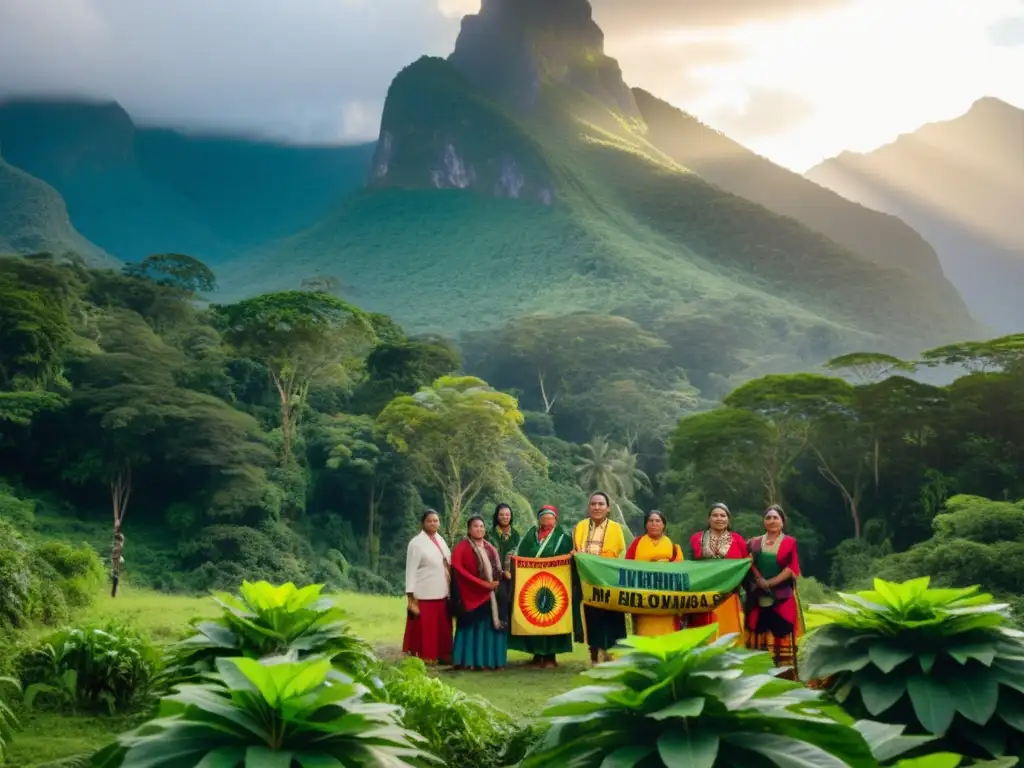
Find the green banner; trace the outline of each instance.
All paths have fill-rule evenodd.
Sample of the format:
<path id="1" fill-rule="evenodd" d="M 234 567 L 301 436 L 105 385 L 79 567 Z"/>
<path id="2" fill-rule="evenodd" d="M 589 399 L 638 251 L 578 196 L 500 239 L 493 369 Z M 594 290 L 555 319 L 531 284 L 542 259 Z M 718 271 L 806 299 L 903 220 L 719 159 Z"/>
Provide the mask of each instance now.
<path id="1" fill-rule="evenodd" d="M 742 583 L 751 566 L 751 561 L 746 559 L 692 560 L 652 563 L 621 559 L 613 559 L 578 553 L 575 558 L 582 589 L 582 598 L 585 605 L 626 613 L 653 614 L 675 614 L 708 612 L 712 610 Z"/>

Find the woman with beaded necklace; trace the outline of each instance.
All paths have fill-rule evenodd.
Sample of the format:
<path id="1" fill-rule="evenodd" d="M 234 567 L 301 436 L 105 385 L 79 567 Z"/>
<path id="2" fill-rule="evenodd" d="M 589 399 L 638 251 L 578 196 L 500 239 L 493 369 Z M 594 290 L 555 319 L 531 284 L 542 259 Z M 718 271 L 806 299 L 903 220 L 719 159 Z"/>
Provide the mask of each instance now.
<path id="1" fill-rule="evenodd" d="M 731 514 L 725 503 L 716 503 L 709 512 L 707 528 L 702 532 L 695 533 L 691 538 L 690 544 L 694 559 L 698 560 L 721 559 L 746 559 L 750 557 L 747 543 L 739 533 L 732 531 L 731 524 Z M 743 611 L 737 591 L 721 602 L 715 610 L 710 612 L 691 614 L 688 623 L 688 627 L 705 626 L 716 623 L 718 627 L 716 638 L 724 635 L 737 633 L 737 642 L 743 642 Z"/>

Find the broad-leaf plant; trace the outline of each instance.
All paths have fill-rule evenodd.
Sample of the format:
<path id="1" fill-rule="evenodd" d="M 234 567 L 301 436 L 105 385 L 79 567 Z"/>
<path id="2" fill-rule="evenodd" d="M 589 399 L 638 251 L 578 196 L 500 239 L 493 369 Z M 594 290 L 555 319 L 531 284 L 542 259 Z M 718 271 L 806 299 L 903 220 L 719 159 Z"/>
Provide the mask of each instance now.
<path id="1" fill-rule="evenodd" d="M 133 731 L 120 735 L 115 743 L 95 754 L 92 761 L 94 768 L 372 768 L 425 768 L 441 762 L 425 750 L 423 738 L 399 725 L 399 707 L 365 700 L 366 689 L 335 669 L 327 658 L 296 661 L 277 659 L 220 658 L 215 661 L 217 672 L 204 684 L 184 684 L 162 699 L 158 716 Z"/>
<path id="2" fill-rule="evenodd" d="M 196 679 L 204 673 L 212 672 L 216 658 L 241 656 L 256 659 L 288 655 L 300 660 L 314 656 L 323 656 L 330 659 L 338 669 L 373 687 L 380 686 L 374 676 L 377 660 L 369 646 L 351 632 L 344 613 L 331 597 L 321 594 L 325 585 L 317 584 L 299 588 L 292 583 L 276 586 L 264 581 L 253 583 L 244 581 L 237 596 L 226 593 L 214 593 L 214 600 L 223 610 L 218 618 L 193 622 L 194 634 L 175 646 L 170 654 L 166 684 Z"/>
<path id="3" fill-rule="evenodd" d="M 855 723 L 837 708 L 828 704 L 823 693 L 777 677 L 783 670 L 774 668 L 770 654 L 734 647 L 735 634 L 707 643 L 718 629 L 714 626 L 686 630 L 659 637 L 632 637 L 620 644 L 621 656 L 584 673 L 601 683 L 580 688 L 551 699 L 543 713 L 549 729 L 523 762 L 522 767 L 621 768 L 770 768 L 776 766 L 811 768 L 866 768 L 879 765 L 881 755 L 875 755 L 875 745 L 892 758 L 930 739 L 902 737 L 901 728 L 874 723 Z"/>
<path id="4" fill-rule="evenodd" d="M 1024 634 L 1008 626 L 1008 608 L 974 587 L 963 589 L 931 589 L 928 577 L 899 583 L 875 579 L 874 590 L 849 594 L 839 593 L 839 603 L 809 607 L 819 626 L 803 641 L 801 673 L 820 680 L 850 714 L 908 726 L 908 732 L 939 736 L 932 748 L 976 758 L 997 758 L 1024 754 Z"/>

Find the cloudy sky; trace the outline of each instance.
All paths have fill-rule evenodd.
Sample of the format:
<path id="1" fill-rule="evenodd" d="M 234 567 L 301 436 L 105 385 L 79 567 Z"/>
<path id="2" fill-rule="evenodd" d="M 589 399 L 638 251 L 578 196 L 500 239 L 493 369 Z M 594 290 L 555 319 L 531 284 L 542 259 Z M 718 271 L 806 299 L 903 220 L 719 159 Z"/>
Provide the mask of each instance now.
<path id="1" fill-rule="evenodd" d="M 1024 108 L 1024 0 L 592 0 L 596 18 L 606 31 L 608 52 L 620 59 L 628 82 L 652 91 L 780 163 L 800 171 L 844 149 L 867 151 L 927 122 L 958 116 L 977 98 L 991 94 Z M 386 88 L 396 71 L 422 54 L 445 55 L 452 49 L 461 14 L 478 8 L 480 0 L 0 0 L 0 95 L 25 92 L 91 95 L 118 99 L 140 123 L 273 136 L 301 142 L 340 142 L 375 138 Z"/>

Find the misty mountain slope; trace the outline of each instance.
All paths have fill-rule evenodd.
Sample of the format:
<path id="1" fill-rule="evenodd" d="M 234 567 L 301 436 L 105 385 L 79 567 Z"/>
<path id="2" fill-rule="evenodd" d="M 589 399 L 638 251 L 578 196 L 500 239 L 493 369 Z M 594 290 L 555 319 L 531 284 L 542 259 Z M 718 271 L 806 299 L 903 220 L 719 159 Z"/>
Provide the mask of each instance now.
<path id="1" fill-rule="evenodd" d="M 68 252 L 77 253 L 90 267 L 115 267 L 118 261 L 83 237 L 72 225 L 64 202 L 58 192 L 44 182 L 12 166 L 0 156 L 0 253 L 26 254 L 46 251 L 58 256 Z"/>
<path id="2" fill-rule="evenodd" d="M 820 164 L 805 174 L 812 180 L 866 206 L 900 216 L 925 236 L 938 252 L 944 270 L 978 318 L 1007 333 L 1024 329 L 1024 303 L 1020 298 L 1020 286 L 1024 284 L 1024 111 L 997 99 L 987 98 L 977 101 L 966 114 L 954 120 L 930 124 L 868 154 L 844 153 Z"/>
<path id="3" fill-rule="evenodd" d="M 648 128 L 647 138 L 670 157 L 694 170 L 710 182 L 783 215 L 792 217 L 860 255 L 885 266 L 899 266 L 934 281 L 935 289 L 957 303 L 956 291 L 944 276 L 936 253 L 923 237 L 898 218 L 857 204 L 759 155 L 675 107 L 640 89 L 634 89 L 635 98 Z"/>
<path id="4" fill-rule="evenodd" d="M 186 136 L 168 130 L 138 129 L 123 108 L 113 103 L 64 102 L 29 100 L 0 104 L 0 143 L 10 163 L 48 182 L 64 196 L 74 224 L 88 237 L 124 260 L 136 260 L 158 252 L 186 252 L 214 264 L 309 226 L 363 185 L 373 146 L 318 148 L 293 147 L 266 142 Z"/>
<path id="5" fill-rule="evenodd" d="M 528 311 L 564 312 L 598 308 L 653 322 L 669 313 L 702 313 L 759 318 L 748 349 L 753 357 L 789 352 L 810 335 L 821 340 L 819 356 L 857 346 L 900 345 L 972 335 L 977 328 L 955 295 L 942 297 L 929 276 L 868 260 L 798 222 L 710 184 L 648 141 L 641 113 L 616 64 L 603 54 L 603 40 L 583 0 L 511 3 L 493 0 L 480 15 L 467 17 L 454 54 L 447 60 L 424 57 L 398 74 L 389 90 L 367 192 L 309 230 L 227 270 L 221 283 L 233 294 L 297 284 L 297 272 L 331 273 L 358 289 L 357 299 L 414 327 L 461 329 L 487 327 Z M 288 263 L 293 273 L 282 273 L 277 265 Z"/>
<path id="6" fill-rule="evenodd" d="M 294 233 L 314 224 L 364 185 L 375 144 L 328 147 L 304 147 L 236 138 L 190 136 L 167 130 L 138 129 L 135 146 L 139 167 L 145 176 L 187 201 L 215 233 L 241 248 L 253 247 Z"/>

